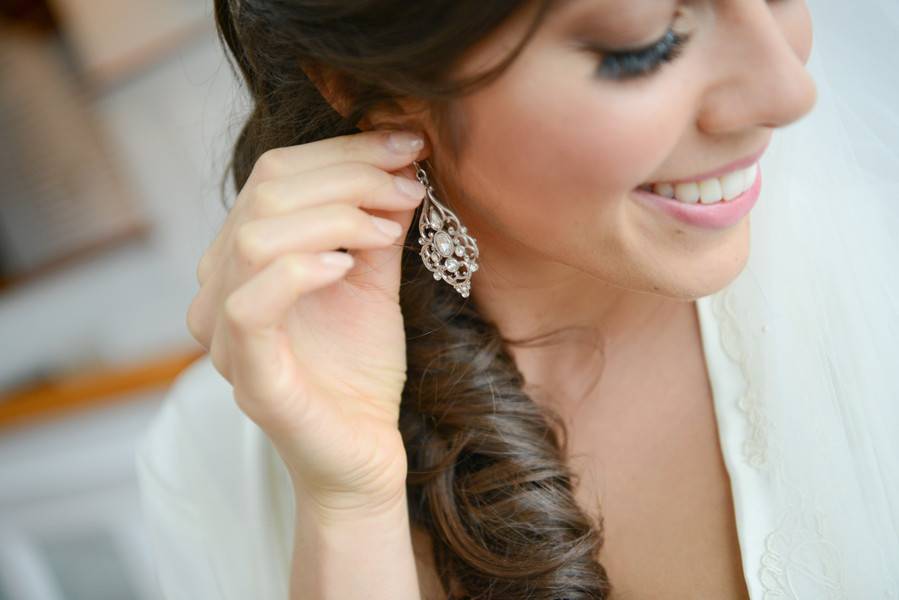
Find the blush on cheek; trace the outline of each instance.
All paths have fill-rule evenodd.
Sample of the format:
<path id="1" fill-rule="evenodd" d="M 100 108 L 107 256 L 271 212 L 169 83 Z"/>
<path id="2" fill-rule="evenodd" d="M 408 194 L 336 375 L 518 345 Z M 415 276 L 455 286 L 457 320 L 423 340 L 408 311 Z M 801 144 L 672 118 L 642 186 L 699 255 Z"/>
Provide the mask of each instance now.
<path id="1" fill-rule="evenodd" d="M 544 92 L 541 97 L 514 95 L 505 100 L 481 102 L 472 106 L 470 155 L 478 157 L 478 165 L 468 165 L 474 170 L 503 182 L 502 189 L 511 194 L 557 199 L 573 196 L 599 198 L 618 196 L 636 187 L 663 157 L 658 156 L 661 145 L 655 143 L 654 132 L 659 131 L 659 125 L 646 119 L 643 115 L 612 106 L 604 109 L 598 96 L 581 91 L 582 95 Z"/>
<path id="2" fill-rule="evenodd" d="M 669 80 L 650 82 L 644 85 L 627 85 L 595 79 L 583 68 L 585 61 L 562 60 L 557 52 L 524 53 L 505 75 L 481 90 L 460 100 L 468 137 L 460 168 L 485 194 L 484 198 L 497 205 L 536 206 L 544 210 L 548 204 L 559 208 L 590 204 L 593 208 L 618 210 L 624 197 L 658 171 L 680 139 L 689 114 L 689 95 L 679 91 L 679 81 Z"/>

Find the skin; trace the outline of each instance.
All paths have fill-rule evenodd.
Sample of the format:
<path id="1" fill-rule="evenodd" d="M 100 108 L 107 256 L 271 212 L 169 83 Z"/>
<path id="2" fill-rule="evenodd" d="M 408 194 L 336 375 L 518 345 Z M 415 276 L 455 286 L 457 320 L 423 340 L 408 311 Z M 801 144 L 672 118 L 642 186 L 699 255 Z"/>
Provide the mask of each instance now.
<path id="1" fill-rule="evenodd" d="M 444 199 L 478 240 L 481 268 L 472 278 L 472 297 L 482 311 L 496 321 L 506 337 L 517 338 L 568 326 L 585 326 L 602 334 L 605 356 L 624 359 L 639 352 L 645 361 L 649 343 L 673 318 L 695 319 L 693 300 L 722 289 L 744 269 L 750 250 L 750 215 L 726 230 L 707 230 L 683 224 L 635 202 L 630 192 L 643 183 L 686 179 L 761 150 L 777 128 L 795 122 L 810 111 L 816 100 L 816 86 L 805 68 L 812 46 L 811 16 L 802 0 L 689 0 L 571 0 L 550 15 L 511 67 L 494 83 L 459 101 L 457 115 L 464 127 L 465 144 L 459 164 L 442 163 L 439 150 L 426 155 L 448 193 Z M 601 57 L 579 44 L 585 41 L 616 48 L 640 46 L 658 39 L 669 26 L 692 36 L 680 56 L 649 76 L 627 81 L 604 80 L 593 75 Z M 501 59 L 523 34 L 537 7 L 531 4 L 468 52 L 457 73 L 470 74 Z M 515 354 L 530 383 L 540 381 L 557 389 L 583 389 L 583 377 L 556 370 L 560 361 L 544 361 L 541 349 L 516 349 Z M 426 131 L 430 148 L 441 147 L 438 131 L 426 121 L 374 115 L 372 127 L 388 122 Z M 570 352 L 570 365 L 589 360 L 580 349 L 555 347 L 550 352 Z M 778 201 L 763 192 L 760 202 Z"/>

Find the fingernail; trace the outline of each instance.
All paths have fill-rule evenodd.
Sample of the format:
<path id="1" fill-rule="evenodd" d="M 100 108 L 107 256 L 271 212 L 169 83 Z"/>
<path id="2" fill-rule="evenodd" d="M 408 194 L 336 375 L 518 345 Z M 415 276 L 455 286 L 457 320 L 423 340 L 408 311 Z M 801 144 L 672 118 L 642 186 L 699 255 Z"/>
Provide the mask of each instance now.
<path id="1" fill-rule="evenodd" d="M 424 141 L 420 134 L 404 131 L 397 131 L 390 134 L 388 140 L 388 145 L 392 151 L 403 154 L 408 154 L 419 150 L 424 146 Z"/>
<path id="2" fill-rule="evenodd" d="M 371 215 L 371 219 L 376 227 L 385 234 L 393 238 L 398 237 L 402 232 L 402 226 L 394 221 L 387 219 L 385 219 Z"/>
<path id="3" fill-rule="evenodd" d="M 425 187 L 421 182 L 401 176 L 394 176 L 394 182 L 398 190 L 402 193 L 414 199 L 419 200 L 423 197 L 426 191 Z"/>
<path id="4" fill-rule="evenodd" d="M 340 267 L 349 267 L 353 265 L 354 261 L 353 257 L 347 253 L 336 251 L 331 251 L 327 252 L 324 252 L 319 255 L 320 261 L 326 265 Z"/>

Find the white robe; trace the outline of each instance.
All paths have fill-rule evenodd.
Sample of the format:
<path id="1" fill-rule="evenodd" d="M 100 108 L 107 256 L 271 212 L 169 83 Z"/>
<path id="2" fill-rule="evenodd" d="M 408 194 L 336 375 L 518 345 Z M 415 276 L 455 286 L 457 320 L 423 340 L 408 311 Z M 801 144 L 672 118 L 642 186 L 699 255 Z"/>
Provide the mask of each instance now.
<path id="1" fill-rule="evenodd" d="M 751 215 L 752 247 L 747 267 L 728 287 L 696 301 L 724 462 L 729 474 L 744 573 L 751 600 L 899 600 L 899 267 L 899 109 L 885 100 L 899 96 L 899 76 L 886 51 L 899 31 L 899 5 L 837 2 L 825 4 L 814 5 L 816 46 L 809 64 L 819 86 L 819 104 L 810 116 L 776 134 L 761 164 L 764 191 Z M 168 600 L 227 599 L 287 599 L 293 531 L 293 497 L 286 469 L 260 429 L 235 406 L 229 385 L 204 357 L 179 376 L 155 421 L 138 444 L 137 469 L 163 596 Z"/>

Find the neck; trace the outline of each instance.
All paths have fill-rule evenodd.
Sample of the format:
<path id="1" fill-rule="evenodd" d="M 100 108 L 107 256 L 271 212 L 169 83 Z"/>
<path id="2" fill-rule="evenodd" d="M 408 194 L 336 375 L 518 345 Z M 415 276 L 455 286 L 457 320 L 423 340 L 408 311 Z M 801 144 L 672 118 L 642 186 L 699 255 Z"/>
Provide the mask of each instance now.
<path id="1" fill-rule="evenodd" d="M 639 365 L 643 368 L 671 351 L 673 339 L 695 323 L 695 302 L 613 286 L 582 270 L 541 256 L 513 240 L 499 239 L 479 227 L 480 265 L 471 282 L 471 298 L 482 314 L 497 325 L 504 338 L 513 342 L 563 330 L 558 336 L 551 336 L 542 345 L 510 344 L 509 349 L 530 390 L 551 394 L 557 401 L 576 402 L 595 386 L 598 376 L 617 378 L 620 373 L 607 371 L 610 366 Z"/>

